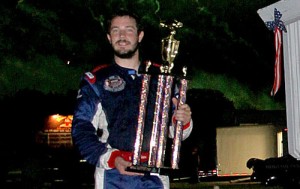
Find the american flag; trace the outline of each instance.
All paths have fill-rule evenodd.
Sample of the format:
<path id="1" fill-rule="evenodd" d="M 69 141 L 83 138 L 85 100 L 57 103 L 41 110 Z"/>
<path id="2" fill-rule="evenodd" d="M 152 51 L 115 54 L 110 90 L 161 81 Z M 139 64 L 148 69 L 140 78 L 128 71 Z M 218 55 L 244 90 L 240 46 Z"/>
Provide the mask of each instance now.
<path id="1" fill-rule="evenodd" d="M 274 12 L 274 21 L 269 21 L 265 23 L 269 30 L 272 30 L 274 33 L 275 54 L 275 59 L 274 76 L 274 80 L 273 87 L 271 91 L 271 96 L 275 96 L 279 89 L 281 84 L 282 70 L 282 54 L 281 56 L 282 49 L 282 31 L 286 32 L 286 29 L 284 24 L 283 21 L 280 20 L 282 16 L 282 15 L 275 7 Z"/>

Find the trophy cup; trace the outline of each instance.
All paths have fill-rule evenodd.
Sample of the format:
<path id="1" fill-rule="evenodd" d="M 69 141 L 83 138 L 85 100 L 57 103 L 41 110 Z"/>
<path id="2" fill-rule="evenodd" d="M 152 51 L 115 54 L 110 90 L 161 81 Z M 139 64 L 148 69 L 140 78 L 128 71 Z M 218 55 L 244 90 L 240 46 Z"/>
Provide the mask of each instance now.
<path id="1" fill-rule="evenodd" d="M 143 135 L 145 120 L 149 88 L 149 84 L 151 79 L 151 74 L 147 73 L 150 66 L 152 66 L 150 60 L 147 65 L 146 71 L 143 75 L 142 87 L 140 100 L 138 121 L 137 130 L 132 160 L 133 166 L 129 168 L 130 171 L 155 173 L 159 172 L 161 168 L 165 168 L 178 169 L 179 158 L 182 135 L 182 121 L 177 121 L 175 125 L 175 131 L 171 149 L 172 152 L 171 157 L 170 167 L 166 167 L 164 164 L 167 138 L 169 129 L 169 115 L 171 103 L 173 82 L 175 77 L 171 72 L 174 65 L 174 60 L 178 52 L 179 44 L 180 42 L 173 37 L 176 33 L 176 29 L 182 27 L 182 23 L 175 20 L 174 22 L 168 23 L 160 23 L 161 27 L 169 29 L 170 35 L 162 40 L 161 51 L 163 63 L 160 67 L 160 74 L 157 75 L 158 77 L 155 106 L 151 137 L 149 147 L 149 157 L 147 166 L 141 164 L 141 151 L 143 140 Z M 187 83 L 186 74 L 186 66 L 183 69 L 183 75 L 180 79 L 178 104 L 184 104 L 186 100 Z"/>

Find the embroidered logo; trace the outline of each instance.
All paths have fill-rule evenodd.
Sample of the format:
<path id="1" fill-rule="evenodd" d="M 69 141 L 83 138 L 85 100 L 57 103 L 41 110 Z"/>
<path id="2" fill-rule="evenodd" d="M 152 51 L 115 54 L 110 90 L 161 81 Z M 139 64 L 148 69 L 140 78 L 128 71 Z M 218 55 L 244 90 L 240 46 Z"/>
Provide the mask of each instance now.
<path id="1" fill-rule="evenodd" d="M 122 91 L 125 87 L 126 83 L 120 76 L 114 75 L 116 76 L 111 76 L 104 81 L 104 89 L 111 92 L 115 92 Z"/>

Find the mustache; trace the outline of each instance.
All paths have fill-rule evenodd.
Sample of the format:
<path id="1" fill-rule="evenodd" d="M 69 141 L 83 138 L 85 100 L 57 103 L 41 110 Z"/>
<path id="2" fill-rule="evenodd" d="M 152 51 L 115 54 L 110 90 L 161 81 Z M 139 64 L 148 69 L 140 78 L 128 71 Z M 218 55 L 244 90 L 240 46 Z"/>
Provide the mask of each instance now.
<path id="1" fill-rule="evenodd" d="M 130 41 L 128 41 L 125 39 L 121 39 L 115 42 L 118 43 L 130 43 Z"/>

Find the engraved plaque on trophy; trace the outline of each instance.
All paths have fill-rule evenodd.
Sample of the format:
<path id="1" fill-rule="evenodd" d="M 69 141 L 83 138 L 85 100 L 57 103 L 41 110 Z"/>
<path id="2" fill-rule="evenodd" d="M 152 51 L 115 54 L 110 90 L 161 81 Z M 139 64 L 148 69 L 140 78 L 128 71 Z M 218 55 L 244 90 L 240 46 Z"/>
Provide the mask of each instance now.
<path id="1" fill-rule="evenodd" d="M 174 136 L 171 147 L 171 153 L 170 167 L 164 166 L 166 148 L 166 144 L 168 136 L 170 119 L 169 114 L 172 106 L 171 102 L 173 85 L 175 75 L 171 73 L 174 66 L 174 60 L 178 52 L 180 42 L 174 38 L 177 29 L 182 27 L 182 23 L 175 20 L 170 23 L 160 23 L 161 28 L 167 28 L 170 32 L 169 36 L 162 39 L 161 44 L 162 65 L 160 67 L 160 72 L 157 76 L 157 84 L 155 106 L 153 114 L 152 131 L 149 146 L 149 156 L 147 164 L 141 163 L 142 149 L 144 133 L 145 118 L 146 114 L 148 99 L 149 86 L 151 78 L 151 73 L 147 73 L 148 69 L 151 65 L 151 62 L 149 61 L 146 69 L 146 73 L 141 74 L 143 78 L 142 83 L 137 130 L 132 160 L 133 166 L 128 170 L 139 172 L 158 172 L 162 168 L 178 169 L 178 166 L 180 154 L 180 149 L 182 137 L 182 128 L 183 126 L 181 121 L 176 121 L 174 131 Z M 183 69 L 183 77 L 180 78 L 179 94 L 178 101 L 179 104 L 184 104 L 186 100 L 187 83 L 186 74 L 186 66 Z"/>

